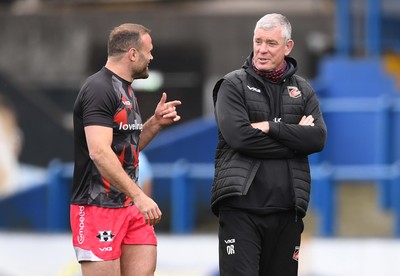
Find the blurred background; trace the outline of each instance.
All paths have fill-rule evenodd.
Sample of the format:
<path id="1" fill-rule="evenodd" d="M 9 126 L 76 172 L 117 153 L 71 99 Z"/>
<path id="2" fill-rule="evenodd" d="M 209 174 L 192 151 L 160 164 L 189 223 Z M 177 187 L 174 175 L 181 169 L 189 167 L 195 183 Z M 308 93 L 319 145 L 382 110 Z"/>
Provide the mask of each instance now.
<path id="1" fill-rule="evenodd" d="M 178 124 L 164 129 L 144 151 L 150 164 L 153 196 L 163 212 L 163 220 L 156 228 L 159 238 L 158 275 L 218 275 L 217 222 L 209 207 L 217 129 L 213 115 L 212 88 L 216 81 L 228 72 L 240 67 L 252 49 L 252 36 L 256 21 L 266 13 L 276 12 L 285 14 L 292 24 L 295 47 L 292 54 L 299 62 L 298 74 L 308 79 L 317 92 L 328 128 L 328 141 L 323 152 L 311 156 L 313 183 L 310 209 L 306 218 L 300 266 L 300 276 L 400 275 L 400 146 L 398 142 L 400 137 L 400 2 L 396 0 L 171 0 L 0 0 L 0 276 L 39 275 L 80 275 L 70 240 L 69 219 L 69 199 L 73 166 L 72 108 L 82 82 L 105 64 L 108 34 L 113 27 L 126 22 L 139 23 L 151 29 L 154 61 L 150 65 L 150 79 L 133 83 L 144 120 L 151 116 L 162 92 L 166 91 L 170 99 L 180 99 L 184 104 L 178 108 L 183 119 Z"/>

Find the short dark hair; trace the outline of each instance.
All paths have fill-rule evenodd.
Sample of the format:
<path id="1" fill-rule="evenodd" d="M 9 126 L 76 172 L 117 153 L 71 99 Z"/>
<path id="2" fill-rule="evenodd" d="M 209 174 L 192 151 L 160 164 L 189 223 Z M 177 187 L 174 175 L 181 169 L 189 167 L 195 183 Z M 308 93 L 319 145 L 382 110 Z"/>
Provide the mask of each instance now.
<path id="1" fill-rule="evenodd" d="M 135 48 L 140 50 L 141 46 L 141 36 L 146 33 L 150 33 L 150 30 L 142 25 L 129 23 L 126 23 L 121 25 L 114 28 L 111 32 L 108 41 L 108 56 L 113 56 L 121 54 L 127 52 L 131 48 Z"/>

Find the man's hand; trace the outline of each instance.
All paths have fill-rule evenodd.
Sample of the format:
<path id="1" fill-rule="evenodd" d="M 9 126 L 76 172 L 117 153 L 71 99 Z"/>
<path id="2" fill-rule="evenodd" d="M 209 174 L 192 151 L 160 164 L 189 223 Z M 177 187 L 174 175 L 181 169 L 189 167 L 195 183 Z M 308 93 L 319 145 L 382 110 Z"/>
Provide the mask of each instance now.
<path id="1" fill-rule="evenodd" d="M 139 147 L 142 151 L 150 142 L 160 130 L 163 126 L 167 126 L 180 120 L 181 118 L 177 113 L 176 106 L 181 105 L 181 101 L 177 100 L 169 102 L 166 102 L 167 98 L 167 94 L 164 92 L 156 108 L 153 116 L 144 124 L 143 129 L 141 133 Z"/>
<path id="2" fill-rule="evenodd" d="M 268 134 L 269 130 L 269 122 L 267 121 L 261 121 L 263 122 L 259 122 L 253 123 L 251 125 L 252 127 L 258 129 L 267 134 Z M 308 115 L 310 116 L 303 116 L 300 121 L 298 125 L 314 126 L 314 119 L 312 115 Z"/>
<path id="3" fill-rule="evenodd" d="M 160 222 L 162 214 L 161 211 L 156 203 L 149 197 L 142 192 L 136 195 L 135 195 L 133 199 L 134 203 L 138 209 L 143 215 L 147 224 L 154 225 Z"/>
<path id="4" fill-rule="evenodd" d="M 176 106 L 181 105 L 181 101 L 177 100 L 172 101 L 170 102 L 166 102 L 167 98 L 167 95 L 164 91 L 163 93 L 159 103 L 158 104 L 155 111 L 155 117 L 161 126 L 163 126 L 171 124 L 180 120 L 182 118 L 177 114 L 176 107 Z"/>
<path id="5" fill-rule="evenodd" d="M 299 125 L 314 126 L 314 119 L 312 115 L 308 115 L 310 116 L 303 116 L 299 123 Z"/>
<path id="6" fill-rule="evenodd" d="M 252 127 L 258 129 L 267 134 L 269 131 L 269 122 L 267 121 L 263 121 L 261 122 L 252 123 L 251 125 Z"/>

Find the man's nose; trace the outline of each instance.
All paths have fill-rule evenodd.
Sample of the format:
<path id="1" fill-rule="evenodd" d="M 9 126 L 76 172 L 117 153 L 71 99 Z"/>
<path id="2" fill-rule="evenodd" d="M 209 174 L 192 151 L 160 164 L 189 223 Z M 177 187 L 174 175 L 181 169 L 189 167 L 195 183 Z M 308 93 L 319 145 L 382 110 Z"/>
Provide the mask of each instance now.
<path id="1" fill-rule="evenodd" d="M 266 43 L 262 43 L 260 47 L 260 52 L 261 52 L 265 53 L 269 51 L 269 48 L 267 44 Z"/>

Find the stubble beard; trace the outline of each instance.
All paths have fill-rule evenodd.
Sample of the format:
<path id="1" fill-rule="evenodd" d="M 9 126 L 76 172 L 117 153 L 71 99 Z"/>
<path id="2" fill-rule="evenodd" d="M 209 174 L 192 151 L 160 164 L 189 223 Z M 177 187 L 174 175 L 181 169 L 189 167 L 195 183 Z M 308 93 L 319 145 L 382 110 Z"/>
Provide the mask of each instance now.
<path id="1" fill-rule="evenodd" d="M 135 79 L 147 79 L 149 76 L 149 74 L 147 66 L 141 71 L 139 72 L 133 72 L 132 76 L 134 80 Z"/>

